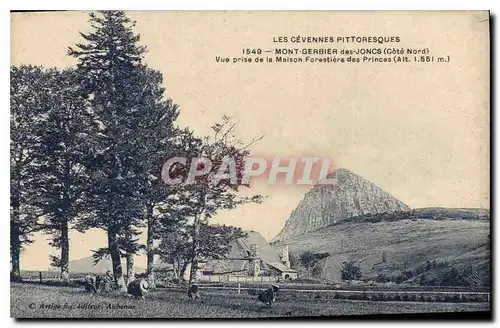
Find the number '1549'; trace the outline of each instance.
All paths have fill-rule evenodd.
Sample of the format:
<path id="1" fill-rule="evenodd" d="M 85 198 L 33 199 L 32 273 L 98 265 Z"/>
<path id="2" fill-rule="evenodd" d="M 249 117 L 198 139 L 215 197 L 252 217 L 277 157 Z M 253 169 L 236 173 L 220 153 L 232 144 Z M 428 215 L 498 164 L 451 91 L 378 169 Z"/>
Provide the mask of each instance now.
<path id="1" fill-rule="evenodd" d="M 242 50 L 242 54 L 245 55 L 258 55 L 262 54 L 262 49 L 256 48 L 253 49 L 249 48 L 243 48 Z"/>

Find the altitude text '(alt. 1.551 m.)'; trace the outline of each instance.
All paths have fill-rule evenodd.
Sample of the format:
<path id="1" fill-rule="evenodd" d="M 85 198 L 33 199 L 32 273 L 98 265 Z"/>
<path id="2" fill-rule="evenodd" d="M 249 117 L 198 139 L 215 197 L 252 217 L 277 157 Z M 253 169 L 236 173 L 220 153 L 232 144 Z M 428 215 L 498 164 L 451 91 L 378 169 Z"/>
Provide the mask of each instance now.
<path id="1" fill-rule="evenodd" d="M 74 12 L 11 12 L 10 129 L 10 266 L 11 316 L 15 318 L 303 318 L 326 317 L 491 318 L 490 189 L 490 121 L 489 12 L 480 11 L 429 12 L 239 11 L 130 11 Z"/>

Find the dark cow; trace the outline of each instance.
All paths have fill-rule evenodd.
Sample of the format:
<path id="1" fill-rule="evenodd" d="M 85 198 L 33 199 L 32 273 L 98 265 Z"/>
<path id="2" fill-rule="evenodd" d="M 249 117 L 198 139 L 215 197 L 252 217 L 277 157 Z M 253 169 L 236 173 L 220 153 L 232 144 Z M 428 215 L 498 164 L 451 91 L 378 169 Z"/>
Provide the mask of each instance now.
<path id="1" fill-rule="evenodd" d="M 272 285 L 271 288 L 261 292 L 258 296 L 258 300 L 266 304 L 270 307 L 272 307 L 272 305 L 275 301 L 279 291 L 279 286 L 277 285 Z"/>
<path id="2" fill-rule="evenodd" d="M 130 282 L 127 288 L 127 293 L 135 297 L 136 298 L 144 299 L 144 294 L 148 291 L 149 287 L 147 280 L 143 279 L 138 279 Z"/>
<path id="3" fill-rule="evenodd" d="M 200 299 L 199 288 L 200 287 L 196 284 L 192 284 L 188 291 L 188 295 L 189 299 Z"/>

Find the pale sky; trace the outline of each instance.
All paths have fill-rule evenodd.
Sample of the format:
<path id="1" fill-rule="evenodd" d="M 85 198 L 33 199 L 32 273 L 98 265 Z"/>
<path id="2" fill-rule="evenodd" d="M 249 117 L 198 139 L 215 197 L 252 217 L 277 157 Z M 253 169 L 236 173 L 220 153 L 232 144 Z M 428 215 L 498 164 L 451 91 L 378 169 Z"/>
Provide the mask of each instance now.
<path id="1" fill-rule="evenodd" d="M 489 38 L 486 12 L 414 13 L 396 12 L 302 12 L 219 13 L 215 12 L 158 12 L 129 12 L 137 22 L 136 30 L 141 34 L 141 44 L 148 47 L 147 64 L 163 73 L 167 96 L 180 106 L 179 125 L 192 127 L 199 135 L 209 134 L 210 126 L 225 114 L 232 116 L 238 121 L 237 131 L 244 141 L 265 134 L 264 138 L 252 147 L 253 154 L 286 158 L 308 154 L 333 158 L 335 166 L 346 168 L 378 185 L 411 207 L 489 207 Z M 356 35 L 365 36 L 392 35 L 401 36 L 400 47 L 430 48 L 435 56 L 450 55 L 451 61 L 445 64 L 257 64 L 228 65 L 214 62 L 215 56 L 239 56 L 243 48 L 318 47 L 313 44 L 278 45 L 271 42 L 274 36 L 319 36 Z M 78 31 L 89 32 L 88 14 L 84 12 L 12 14 L 11 64 L 29 64 L 63 68 L 75 64 L 75 60 L 66 55 L 67 47 L 81 41 Z M 279 232 L 288 216 L 307 192 L 307 188 L 294 186 L 271 186 L 259 181 L 250 191 L 269 196 L 262 205 L 253 204 L 219 214 L 212 222 L 229 224 L 261 232 L 269 240 Z M 48 253 L 52 251 L 44 235 L 37 235 L 36 240 L 22 255 L 21 269 L 45 269 L 49 266 Z M 105 233 L 97 230 L 82 234 L 71 232 L 71 260 L 91 255 L 89 249 L 106 245 Z M 145 258 L 136 260 L 138 266 L 145 267 Z"/>

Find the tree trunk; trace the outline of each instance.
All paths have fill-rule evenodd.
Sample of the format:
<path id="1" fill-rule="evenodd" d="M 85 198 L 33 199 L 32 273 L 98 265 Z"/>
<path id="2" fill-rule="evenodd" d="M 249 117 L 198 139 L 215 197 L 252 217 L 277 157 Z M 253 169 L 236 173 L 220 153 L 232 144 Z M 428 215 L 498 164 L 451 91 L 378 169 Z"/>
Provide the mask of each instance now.
<path id="1" fill-rule="evenodd" d="M 176 270 L 176 265 L 175 261 L 172 261 L 172 265 L 174 276 L 174 277 L 178 279 L 178 273 L 177 271 L 179 270 Z"/>
<path id="2" fill-rule="evenodd" d="M 115 287 L 118 291 L 122 292 L 126 292 L 126 288 L 124 279 L 120 253 L 118 242 L 118 236 L 116 232 L 112 229 L 108 229 L 108 245 L 112 262 L 114 278 L 115 280 Z"/>
<path id="3" fill-rule="evenodd" d="M 190 269 L 190 273 L 189 278 L 188 287 L 189 289 L 195 280 L 198 267 L 198 263 L 196 259 L 197 258 L 192 258 L 191 262 L 189 263 L 191 264 Z"/>
<path id="4" fill-rule="evenodd" d="M 156 288 L 155 283 L 154 260 L 155 251 L 154 246 L 154 235 L 155 221 L 153 217 L 153 206 L 147 203 L 146 207 L 147 225 L 147 241 L 146 245 L 147 249 L 147 278 L 149 286 L 152 289 Z"/>
<path id="5" fill-rule="evenodd" d="M 187 267 L 189 263 L 188 261 L 184 261 L 184 263 L 182 265 L 179 275 L 179 279 L 185 281 L 184 277 Z"/>
<path id="6" fill-rule="evenodd" d="M 126 258 L 127 275 L 127 279 L 126 283 L 128 287 L 128 284 L 135 279 L 133 270 L 134 262 L 134 255 L 130 253 L 127 253 Z"/>
<path id="7" fill-rule="evenodd" d="M 61 251 L 60 261 L 61 269 L 61 273 L 60 277 L 62 281 L 68 282 L 70 281 L 69 276 L 69 220 L 68 216 L 71 205 L 69 194 L 69 190 L 71 190 L 71 181 L 70 177 L 71 173 L 71 168 L 70 161 L 67 155 L 64 162 L 64 186 L 62 207 L 61 226 L 61 245 L 60 243 Z"/>
<path id="8" fill-rule="evenodd" d="M 205 210 L 205 206 L 207 199 L 206 193 L 203 193 L 200 198 L 201 208 L 200 212 L 194 216 L 193 226 L 192 245 L 192 250 L 190 263 L 191 263 L 190 273 L 188 285 L 188 293 L 195 278 L 198 267 L 198 253 L 199 245 L 200 222 L 203 217 Z"/>
<path id="9" fill-rule="evenodd" d="M 60 277 L 62 281 L 68 282 L 70 281 L 69 274 L 69 234 L 68 221 L 63 219 L 61 226 L 61 264 L 61 273 Z"/>
<path id="10" fill-rule="evenodd" d="M 10 247 L 11 253 L 11 262 L 12 266 L 11 277 L 11 281 L 21 281 L 20 266 L 20 256 L 21 248 L 20 231 L 20 227 L 19 223 L 15 221 L 11 221 L 11 249 Z M 18 210 L 14 210 L 14 215 L 19 214 Z M 13 219 L 16 220 L 16 218 Z"/>
<path id="11" fill-rule="evenodd" d="M 196 216 L 193 223 L 192 247 L 191 252 L 190 265 L 191 263 L 188 285 L 188 291 L 189 291 L 194 280 L 196 275 L 198 265 L 197 256 L 199 229 L 199 220 L 198 216 Z"/>

